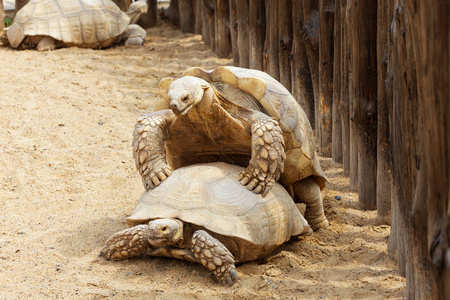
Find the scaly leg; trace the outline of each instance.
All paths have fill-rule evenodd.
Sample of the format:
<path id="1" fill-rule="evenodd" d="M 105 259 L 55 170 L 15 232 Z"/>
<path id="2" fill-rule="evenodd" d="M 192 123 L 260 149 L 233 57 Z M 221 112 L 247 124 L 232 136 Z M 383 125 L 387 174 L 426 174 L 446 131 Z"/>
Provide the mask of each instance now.
<path id="1" fill-rule="evenodd" d="M 106 242 L 104 247 L 99 254 L 108 260 L 122 260 L 138 256 L 145 255 L 151 246 L 148 241 L 148 235 L 149 225 L 137 225 L 137 226 L 127 229 L 121 231 L 116 233 L 109 238 Z"/>
<path id="2" fill-rule="evenodd" d="M 135 159 L 136 166 L 142 178 L 143 183 L 146 190 L 147 191 L 157 186 L 171 174 L 172 168 L 167 164 L 166 155 L 164 144 L 164 136 L 166 129 L 171 123 L 174 117 L 173 111 L 167 109 L 141 116 L 137 121 L 133 135 L 133 155 Z"/>
<path id="3" fill-rule="evenodd" d="M 130 24 L 126 29 L 123 34 L 123 39 L 125 40 L 124 44 L 128 46 L 129 45 L 131 45 L 142 46 L 146 37 L 146 32 L 143 28 L 138 25 L 134 24 Z"/>
<path id="4" fill-rule="evenodd" d="M 219 283 L 225 284 L 227 283 L 230 287 L 233 283 L 233 280 L 237 280 L 237 275 L 235 270 L 234 257 L 230 252 L 221 242 L 214 238 L 205 231 L 199 230 L 193 233 L 191 244 L 191 250 L 198 262 L 212 271 L 215 277 Z"/>
<path id="5" fill-rule="evenodd" d="M 284 161 L 286 157 L 284 149 L 284 141 L 281 128 L 279 127 L 278 122 L 268 117 L 261 117 L 252 122 L 251 133 L 252 131 L 252 153 L 249 165 L 245 170 L 240 173 L 239 178 L 242 185 L 246 185 L 247 189 L 257 194 L 261 193 L 264 197 L 279 178 L 284 169 Z"/>
<path id="6" fill-rule="evenodd" d="M 319 229 L 328 227 L 329 223 L 324 213 L 323 202 L 321 196 L 320 188 L 316 181 L 311 177 L 309 177 L 294 184 L 293 188 L 294 190 L 294 201 L 304 203 L 306 204 L 306 209 L 305 218 L 308 222 L 312 229 L 315 231 Z"/>
<path id="7" fill-rule="evenodd" d="M 36 48 L 39 51 L 46 51 L 55 50 L 56 48 L 56 44 L 55 40 L 51 37 L 50 36 L 46 36 L 41 39 Z"/>

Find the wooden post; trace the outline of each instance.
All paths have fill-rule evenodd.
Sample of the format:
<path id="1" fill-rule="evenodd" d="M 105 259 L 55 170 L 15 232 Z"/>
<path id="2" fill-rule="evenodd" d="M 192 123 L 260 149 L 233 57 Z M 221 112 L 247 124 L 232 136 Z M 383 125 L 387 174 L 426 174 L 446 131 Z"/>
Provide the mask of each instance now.
<path id="1" fill-rule="evenodd" d="M 204 4 L 204 8 L 207 16 L 207 23 L 209 34 L 209 40 L 211 48 L 211 49 L 214 53 L 216 49 L 216 44 L 215 40 L 216 30 L 215 31 L 216 25 L 215 19 L 216 1 L 214 0 L 203 0 Z"/>
<path id="2" fill-rule="evenodd" d="M 279 80 L 279 76 L 278 47 L 278 34 L 277 11 L 277 0 L 267 0 L 266 5 L 266 33 L 264 55 L 264 71 L 270 75 L 277 80 Z"/>
<path id="3" fill-rule="evenodd" d="M 239 66 L 245 68 L 249 68 L 249 61 L 250 57 L 249 50 L 250 45 L 249 38 L 249 0 L 237 0 L 236 6 L 238 34 L 237 39 L 238 44 L 239 60 Z"/>
<path id="4" fill-rule="evenodd" d="M 343 172 L 345 176 L 350 176 L 350 116 L 349 81 L 349 71 L 350 57 L 348 39 L 349 31 L 347 25 L 347 0 L 338 0 L 340 3 L 340 26 L 341 34 L 340 47 L 341 57 L 340 62 L 341 68 L 340 77 L 340 100 L 339 107 L 342 129 L 342 139 L 343 161 Z"/>
<path id="5" fill-rule="evenodd" d="M 358 187 L 359 197 L 359 203 L 363 209 L 376 209 L 376 187 L 377 167 L 376 163 L 377 153 L 377 67 L 376 44 L 377 8 L 377 3 L 374 1 L 363 1 L 355 5 L 355 13 L 352 22 L 352 72 L 355 94 L 355 99 L 353 109 L 353 115 L 358 137 L 358 165 L 359 183 Z"/>
<path id="6" fill-rule="evenodd" d="M 238 30 L 239 28 L 237 18 L 236 0 L 230 0 L 230 25 L 231 43 L 232 49 L 233 65 L 236 66 L 240 66 L 239 55 L 239 48 L 240 46 L 238 42 L 238 34 L 239 34 Z"/>
<path id="7" fill-rule="evenodd" d="M 314 94 L 311 75 L 303 35 L 303 11 L 302 0 L 292 0 L 293 36 L 292 63 L 291 61 L 292 90 L 292 94 L 297 101 L 301 106 L 307 115 L 311 125 L 314 126 L 315 122 L 314 107 Z"/>
<path id="8" fill-rule="evenodd" d="M 231 37 L 229 25 L 229 0 L 216 0 L 215 15 L 215 41 L 216 47 L 215 51 L 219 57 L 224 58 L 230 58 L 232 53 L 231 48 Z"/>
<path id="9" fill-rule="evenodd" d="M 27 4 L 30 0 L 15 0 L 15 12 L 19 11 L 23 6 Z M 120 0 L 116 0 L 116 1 L 120 1 Z M 122 0 L 122 1 L 126 1 L 124 0 Z M 130 1 L 132 0 L 128 0 Z"/>
<path id="10" fill-rule="evenodd" d="M 385 85 L 388 60 L 388 45 L 391 10 L 390 0 L 378 0 L 377 41 L 377 61 L 378 83 L 378 90 L 377 94 L 378 98 L 377 143 L 377 190 L 376 194 L 377 210 L 377 224 L 391 224 L 391 181 L 392 183 L 391 154 L 389 116 L 389 108 Z"/>
<path id="11" fill-rule="evenodd" d="M 314 127 L 316 132 L 316 136 L 319 136 L 321 121 L 319 113 L 319 66 L 318 68 L 319 57 L 319 0 L 303 0 L 303 6 L 304 22 L 303 35 L 306 48 L 313 86 L 314 96 L 314 107 L 315 123 Z"/>
<path id="12" fill-rule="evenodd" d="M 180 25 L 179 6 L 178 1 L 180 0 L 171 0 L 168 8 L 165 9 L 160 12 L 160 15 L 162 19 L 168 19 L 171 24 L 176 27 L 179 27 Z"/>
<path id="13" fill-rule="evenodd" d="M 194 0 L 195 22 L 195 31 L 194 29 L 195 34 L 202 34 L 203 29 L 202 24 L 202 0 Z"/>
<path id="14" fill-rule="evenodd" d="M 157 0 L 147 0 L 148 8 L 148 10 L 146 14 L 142 16 L 141 17 L 138 22 L 138 26 L 139 25 L 145 29 L 150 28 L 156 26 L 157 22 Z"/>
<path id="15" fill-rule="evenodd" d="M 358 191 L 358 138 L 354 121 L 354 106 L 356 101 L 356 93 L 355 88 L 354 75 L 352 66 L 354 63 L 352 44 L 356 28 L 354 28 L 354 18 L 356 18 L 356 10 L 354 0 L 347 0 L 346 9 L 346 26 L 345 30 L 347 31 L 345 43 L 347 48 L 346 50 L 349 57 L 348 60 L 348 68 L 343 72 L 348 72 L 348 84 L 349 106 L 349 112 L 350 120 L 349 131 L 350 135 L 349 139 L 350 143 L 350 168 L 349 170 L 350 182 L 349 186 L 352 191 Z"/>
<path id="16" fill-rule="evenodd" d="M 209 17 L 207 5 L 206 6 L 205 0 L 198 0 L 201 8 L 202 22 L 202 39 L 205 45 L 210 45 L 211 43 L 210 34 Z"/>
<path id="17" fill-rule="evenodd" d="M 129 7 L 132 2 L 132 0 L 111 0 L 123 11 L 129 10 L 128 9 Z M 21 0 L 16 0 L 16 4 L 19 1 Z M 29 2 L 29 0 L 28 1 L 25 2 Z M 22 2 L 24 2 L 23 0 Z"/>
<path id="18" fill-rule="evenodd" d="M 195 20 L 194 9 L 193 0 L 178 0 L 179 17 L 180 21 L 180 27 L 182 32 L 185 33 L 194 33 L 195 31 Z"/>
<path id="19" fill-rule="evenodd" d="M 408 67 L 414 63 L 408 60 L 412 58 L 416 65 L 416 78 L 407 78 L 417 81 L 418 112 L 419 118 L 418 132 L 420 151 L 419 171 L 412 211 L 414 230 L 413 250 L 420 250 L 412 253 L 412 265 L 410 271 L 413 276 L 409 276 L 415 285 L 413 290 L 407 290 L 406 297 L 421 299 L 450 299 L 450 137 L 450 97 L 449 86 L 450 78 L 449 74 L 450 52 L 450 22 L 448 16 L 450 5 L 449 1 L 439 0 L 424 2 L 416 0 L 405 0 L 405 18 L 409 23 L 407 28 L 411 30 L 411 34 L 403 38 L 408 45 L 410 41 L 414 57 L 405 57 L 408 73 L 413 71 Z M 408 91 L 415 86 L 408 86 Z"/>
<path id="20" fill-rule="evenodd" d="M 319 106 L 320 124 L 321 122 L 318 138 L 319 136 L 319 150 L 321 154 L 327 157 L 332 157 L 332 127 L 333 73 L 333 54 L 334 16 L 334 0 L 319 0 L 319 62 L 318 66 L 319 70 Z"/>
<path id="21" fill-rule="evenodd" d="M 270 11 L 273 9 L 271 0 L 265 0 L 265 8 L 266 6 L 265 13 L 266 27 L 264 41 L 263 62 L 263 71 L 267 73 L 269 72 L 269 70 L 271 62 L 271 58 L 269 55 L 269 50 L 271 41 L 270 40 L 270 27 L 273 27 L 270 16 Z"/>
<path id="22" fill-rule="evenodd" d="M 342 36 L 341 21 L 341 6 L 339 0 L 334 0 L 335 11 L 334 18 L 333 51 L 333 84 L 332 117 L 332 160 L 341 163 L 343 162 L 343 142 L 342 144 L 343 136 L 340 112 L 341 92 L 341 63 L 342 59 L 341 54 L 341 47 L 342 43 L 341 40 Z"/>
<path id="23" fill-rule="evenodd" d="M 265 12 L 265 1 L 259 0 L 250 0 L 249 3 L 249 29 L 250 51 L 250 57 L 249 61 L 251 69 L 263 70 L 263 64 L 264 42 L 266 25 Z"/>
<path id="24" fill-rule="evenodd" d="M 292 25 L 292 0 L 278 0 L 278 37 L 279 43 L 278 48 L 279 70 L 279 81 L 285 86 L 287 90 L 292 91 L 291 82 L 291 57 L 293 32 Z"/>
<path id="25" fill-rule="evenodd" d="M 5 14 L 4 9 L 3 2 L 4 1 L 0 0 L 0 33 L 1 35 L 4 28 L 5 22 Z"/>

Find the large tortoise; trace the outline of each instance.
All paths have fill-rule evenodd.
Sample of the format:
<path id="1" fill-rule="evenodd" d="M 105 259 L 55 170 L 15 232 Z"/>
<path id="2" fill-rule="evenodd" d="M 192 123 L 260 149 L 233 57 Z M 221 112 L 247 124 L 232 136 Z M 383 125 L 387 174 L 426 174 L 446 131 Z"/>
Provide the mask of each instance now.
<path id="1" fill-rule="evenodd" d="M 1 40 L 4 45 L 9 45 L 14 48 L 24 49 L 35 48 L 39 51 L 52 50 L 57 48 L 74 46 L 94 49 L 105 48 L 113 44 L 123 43 L 127 45 L 142 45 L 146 35 L 146 30 L 135 24 L 141 15 L 147 13 L 148 4 L 144 1 L 138 1 L 131 4 L 129 10 L 125 13 L 114 3 L 110 0 L 32 0 L 17 12 L 12 25 L 6 29 L 6 35 L 3 35 Z"/>
<path id="2" fill-rule="evenodd" d="M 258 259 L 267 256 L 283 243 L 296 236 L 313 233 L 307 222 L 298 211 L 292 199 L 283 187 L 276 182 L 265 197 L 250 192 L 236 180 L 243 167 L 217 162 L 209 164 L 197 164 L 178 169 L 157 188 L 144 193 L 139 200 L 131 216 L 127 219 L 127 223 L 132 227 L 112 235 L 107 241 L 100 255 L 109 260 L 121 260 L 144 255 L 170 257 L 199 263 L 211 270 L 219 282 L 231 284 L 236 277 L 235 264 Z"/>
<path id="3" fill-rule="evenodd" d="M 189 68 L 180 79 L 166 78 L 160 82 L 161 99 L 156 103 L 155 112 L 140 117 L 134 129 L 133 151 L 137 168 L 141 175 L 146 190 L 153 188 L 170 175 L 171 170 L 191 164 L 221 161 L 248 167 L 239 176 L 240 182 L 255 193 L 266 193 L 277 179 L 284 186 L 297 202 L 302 202 L 307 205 L 306 218 L 314 230 L 328 226 L 328 222 L 324 214 L 320 191 L 327 180 L 319 163 L 315 150 L 315 143 L 311 126 L 304 111 L 289 92 L 277 81 L 264 72 L 236 67 L 219 67 L 210 71 L 199 68 Z"/>

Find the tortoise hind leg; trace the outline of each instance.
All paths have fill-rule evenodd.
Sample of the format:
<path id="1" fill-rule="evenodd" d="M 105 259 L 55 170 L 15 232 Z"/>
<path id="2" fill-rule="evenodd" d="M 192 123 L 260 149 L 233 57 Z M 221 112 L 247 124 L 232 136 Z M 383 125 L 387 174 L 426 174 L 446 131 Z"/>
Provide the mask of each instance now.
<path id="1" fill-rule="evenodd" d="M 311 177 L 302 180 L 295 183 L 293 187 L 294 191 L 294 201 L 304 203 L 306 204 L 306 210 L 305 217 L 312 229 L 315 231 L 319 229 L 328 227 L 329 223 L 324 213 L 323 202 L 321 196 L 320 188 L 316 181 Z"/>
<path id="2" fill-rule="evenodd" d="M 36 47 L 37 50 L 41 52 L 44 51 L 48 51 L 55 50 L 56 48 L 56 40 L 49 36 L 44 36 L 39 42 L 37 46 Z"/>
<path id="3" fill-rule="evenodd" d="M 217 281 L 223 284 L 228 284 L 230 287 L 233 283 L 233 280 L 237 280 L 237 275 L 235 269 L 235 263 L 234 258 L 230 251 L 218 240 L 213 237 L 203 230 L 199 230 L 193 233 L 191 244 L 191 250 L 197 261 L 207 268 L 212 271 Z"/>

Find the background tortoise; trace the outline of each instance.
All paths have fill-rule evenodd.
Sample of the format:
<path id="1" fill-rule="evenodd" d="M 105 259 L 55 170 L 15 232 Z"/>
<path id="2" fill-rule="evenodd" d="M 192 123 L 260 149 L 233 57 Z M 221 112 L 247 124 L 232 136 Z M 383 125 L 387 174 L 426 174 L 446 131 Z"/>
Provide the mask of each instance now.
<path id="1" fill-rule="evenodd" d="M 314 136 L 306 114 L 293 97 L 280 83 L 262 71 L 233 67 L 219 67 L 209 72 L 200 68 L 189 68 L 180 79 L 166 78 L 160 82 L 160 89 L 163 99 L 156 103 L 155 112 L 139 117 L 134 132 L 133 148 L 136 165 L 142 177 L 146 190 L 153 188 L 170 175 L 172 169 L 196 163 L 222 161 L 247 167 L 239 177 L 240 182 L 255 193 L 266 193 L 275 181 L 279 180 L 297 202 L 302 202 L 307 205 L 306 218 L 314 230 L 328 226 L 328 222 L 324 214 L 320 191 L 327 182 L 316 155 Z"/>
<path id="2" fill-rule="evenodd" d="M 157 188 L 143 194 L 139 200 L 131 216 L 127 219 L 127 223 L 134 227 L 118 232 L 109 238 L 100 254 L 107 259 L 120 260 L 143 255 L 172 257 L 200 263 L 212 271 L 219 282 L 231 284 L 236 277 L 235 264 L 257 259 L 267 256 L 276 248 L 294 236 L 313 232 L 307 222 L 298 211 L 291 197 L 281 185 L 275 184 L 270 192 L 264 197 L 250 192 L 236 180 L 242 167 L 220 163 L 193 165 L 178 169 Z"/>
<path id="3" fill-rule="evenodd" d="M 141 15 L 146 13 L 148 7 L 145 1 L 133 2 L 126 13 L 120 10 L 118 6 L 109 0 L 32 0 L 18 11 L 11 26 L 6 29 L 6 34 L 2 38 L 2 44 L 16 48 L 27 49 L 36 47 L 38 51 L 52 50 L 59 47 L 72 46 L 95 49 L 108 47 L 113 44 L 122 43 L 126 45 L 142 45 L 146 35 L 146 30 L 135 24 Z"/>

